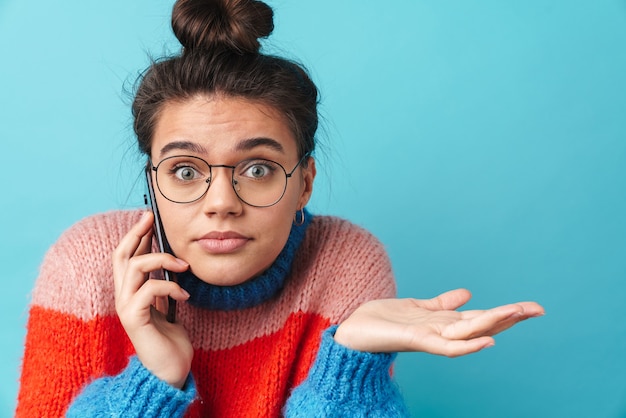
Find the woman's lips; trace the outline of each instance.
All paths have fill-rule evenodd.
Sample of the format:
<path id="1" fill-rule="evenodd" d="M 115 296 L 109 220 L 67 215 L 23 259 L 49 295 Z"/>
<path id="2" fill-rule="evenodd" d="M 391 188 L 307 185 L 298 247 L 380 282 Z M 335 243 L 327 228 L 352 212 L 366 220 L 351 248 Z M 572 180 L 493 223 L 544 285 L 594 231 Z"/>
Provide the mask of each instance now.
<path id="1" fill-rule="evenodd" d="M 206 251 L 213 254 L 225 254 L 234 252 L 245 246 L 251 239 L 238 233 L 230 231 L 222 232 L 214 231 L 205 235 L 197 240 L 200 246 Z"/>

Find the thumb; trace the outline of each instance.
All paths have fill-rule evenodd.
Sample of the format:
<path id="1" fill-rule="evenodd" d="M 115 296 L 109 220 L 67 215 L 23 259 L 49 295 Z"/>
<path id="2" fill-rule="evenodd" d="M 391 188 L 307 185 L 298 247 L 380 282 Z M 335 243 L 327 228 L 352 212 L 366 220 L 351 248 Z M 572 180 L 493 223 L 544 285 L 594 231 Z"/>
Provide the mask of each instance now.
<path id="1" fill-rule="evenodd" d="M 431 310 L 456 310 L 468 302 L 471 298 L 471 292 L 466 289 L 455 289 L 441 294 L 434 298 L 428 300 L 424 300 L 420 302 L 421 307 Z"/>

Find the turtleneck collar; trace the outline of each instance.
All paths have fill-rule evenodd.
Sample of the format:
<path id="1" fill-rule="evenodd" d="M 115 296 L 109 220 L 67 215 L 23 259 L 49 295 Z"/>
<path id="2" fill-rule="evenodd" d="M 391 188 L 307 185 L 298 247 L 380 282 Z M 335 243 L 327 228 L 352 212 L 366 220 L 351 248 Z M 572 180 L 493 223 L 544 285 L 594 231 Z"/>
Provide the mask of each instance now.
<path id="1" fill-rule="evenodd" d="M 303 240 L 307 228 L 310 223 L 312 216 L 305 208 L 305 222 L 301 225 L 292 225 L 289 237 L 284 247 L 272 265 L 259 276 L 237 285 L 231 286 L 217 286 L 202 281 L 189 271 L 177 275 L 178 282 L 191 296 L 188 301 L 191 305 L 214 310 L 231 310 L 244 309 L 256 306 L 272 298 L 281 290 L 288 275 L 296 252 Z"/>

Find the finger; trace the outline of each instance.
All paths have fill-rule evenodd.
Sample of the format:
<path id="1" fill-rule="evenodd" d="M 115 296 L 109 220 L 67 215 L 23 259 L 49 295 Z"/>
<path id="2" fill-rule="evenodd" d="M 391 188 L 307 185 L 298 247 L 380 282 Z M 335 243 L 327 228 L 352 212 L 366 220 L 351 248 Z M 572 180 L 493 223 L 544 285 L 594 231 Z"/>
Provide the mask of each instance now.
<path id="1" fill-rule="evenodd" d="M 141 237 L 140 243 L 139 244 L 134 254 L 135 256 L 145 254 L 151 252 L 152 248 L 152 242 L 153 234 L 152 229 L 150 229 L 147 234 Z"/>
<path id="2" fill-rule="evenodd" d="M 427 300 L 418 300 L 418 306 L 425 309 L 434 310 L 455 310 L 462 306 L 470 300 L 471 296 L 471 292 L 466 289 L 455 289 L 441 294 L 434 298 Z"/>
<path id="3" fill-rule="evenodd" d="M 430 335 L 420 340 L 418 346 L 415 347 L 414 350 L 450 357 L 456 357 L 477 352 L 485 348 L 492 347 L 495 343 L 492 337 L 487 336 L 465 340 L 460 340 L 448 339 L 436 334 L 430 334 Z"/>
<path id="4" fill-rule="evenodd" d="M 185 271 L 189 268 L 189 264 L 182 260 L 177 258 L 170 254 L 164 253 L 150 253 L 145 255 L 136 256 L 130 259 L 120 287 L 119 297 L 122 298 L 130 296 L 139 290 L 146 281 L 146 276 L 151 272 L 158 270 L 163 269 L 179 273 Z"/>
<path id="5" fill-rule="evenodd" d="M 129 231 L 122 239 L 112 254 L 112 260 L 116 293 L 118 295 L 121 285 L 129 259 L 135 255 L 145 237 L 150 236 L 151 232 L 153 216 L 150 212 L 145 212 L 140 219 Z"/>
<path id="6" fill-rule="evenodd" d="M 508 309 L 514 306 L 516 311 L 520 311 L 524 316 L 531 317 L 541 316 L 545 314 L 545 311 L 543 307 L 535 302 L 519 302 L 512 304 L 504 305 L 491 309 L 498 309 L 506 307 Z M 472 310 L 462 311 L 463 317 L 467 319 L 481 314 L 488 310 Z"/>
<path id="7" fill-rule="evenodd" d="M 523 312 L 514 314 L 509 318 L 501 322 L 488 331 L 488 335 L 492 336 L 498 334 L 527 319 L 542 316 L 545 314 L 545 310 L 541 306 L 534 302 L 520 302 L 515 305 L 522 307 Z"/>
<path id="8" fill-rule="evenodd" d="M 171 298 L 179 301 L 183 301 L 189 298 L 189 293 L 184 290 L 178 283 L 157 279 L 150 279 L 136 292 L 135 297 L 137 302 L 143 305 L 153 305 L 156 300 L 171 297 Z"/>
<path id="9" fill-rule="evenodd" d="M 136 326 L 149 322 L 151 317 L 151 309 L 155 309 L 156 301 L 169 297 L 178 301 L 185 301 L 191 296 L 176 283 L 157 279 L 149 279 L 144 284 L 127 302 L 124 306 L 120 318 L 127 327 L 131 322 Z"/>
<path id="10" fill-rule="evenodd" d="M 446 337 L 455 338 L 467 338 L 481 336 L 493 336 L 510 328 L 520 322 L 533 317 L 542 316 L 545 312 L 543 308 L 538 304 L 534 302 L 519 302 L 519 303 L 500 306 L 489 310 L 473 310 L 460 312 L 462 320 L 452 324 L 445 328 L 442 332 Z"/>
<path id="11" fill-rule="evenodd" d="M 501 326 L 508 321 L 519 321 L 523 316 L 523 307 L 516 304 L 506 305 L 483 311 L 470 311 L 461 313 L 461 320 L 451 323 L 442 330 L 442 335 L 447 338 L 454 339 L 467 339 L 487 335 L 492 335 L 493 331 Z"/>
<path id="12" fill-rule="evenodd" d="M 154 218 L 151 212 L 147 211 L 146 210 L 136 224 L 132 226 L 125 236 L 122 239 L 115 250 L 115 254 L 118 259 L 128 259 L 134 255 L 142 240 L 145 236 L 151 233 Z"/>
<path id="13" fill-rule="evenodd" d="M 539 303 L 526 301 L 524 302 L 517 302 L 516 305 L 521 306 L 523 309 L 525 316 L 530 317 L 536 317 L 545 315 L 545 309 Z"/>

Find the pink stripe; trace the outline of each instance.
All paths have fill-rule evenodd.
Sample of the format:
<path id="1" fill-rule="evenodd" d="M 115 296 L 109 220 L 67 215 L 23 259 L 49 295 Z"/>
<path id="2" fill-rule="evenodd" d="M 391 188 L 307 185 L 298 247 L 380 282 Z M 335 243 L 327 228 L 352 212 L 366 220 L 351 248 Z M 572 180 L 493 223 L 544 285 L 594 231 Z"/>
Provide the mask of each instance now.
<path id="1" fill-rule="evenodd" d="M 315 217 L 293 265 L 293 272 L 280 298 L 250 309 L 232 312 L 208 311 L 180 304 L 178 316 L 201 349 L 212 350 L 230 348 L 255 338 L 271 334 L 280 329 L 291 314 L 300 312 L 317 314 L 335 323 L 341 322 L 357 307 L 367 300 L 394 297 L 396 291 L 389 260 L 380 242 L 365 230 L 339 218 Z M 111 253 L 120 240 L 141 215 L 140 211 L 118 211 L 87 218 L 69 229 L 47 253 L 33 295 L 33 304 L 75 316 L 86 322 L 100 316 L 115 315 L 114 288 L 111 267 Z"/>

